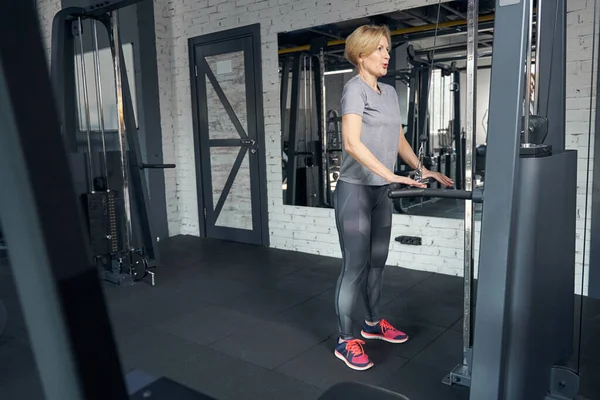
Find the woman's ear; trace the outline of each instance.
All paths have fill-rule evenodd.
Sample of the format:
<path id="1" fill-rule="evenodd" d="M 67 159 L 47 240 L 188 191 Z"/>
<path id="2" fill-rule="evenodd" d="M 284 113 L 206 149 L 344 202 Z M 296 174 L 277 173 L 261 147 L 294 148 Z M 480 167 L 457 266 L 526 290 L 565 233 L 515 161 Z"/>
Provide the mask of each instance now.
<path id="1" fill-rule="evenodd" d="M 358 65 L 361 65 L 362 67 L 363 61 L 363 55 L 361 52 L 358 56 L 357 61 L 358 61 Z"/>

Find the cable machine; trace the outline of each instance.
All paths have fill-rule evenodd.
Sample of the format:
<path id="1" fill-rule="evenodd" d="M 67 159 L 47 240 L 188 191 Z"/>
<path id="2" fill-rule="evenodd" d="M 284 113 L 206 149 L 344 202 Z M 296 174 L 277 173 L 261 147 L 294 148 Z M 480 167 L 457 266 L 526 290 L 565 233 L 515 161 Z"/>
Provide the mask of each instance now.
<path id="1" fill-rule="evenodd" d="M 309 52 L 299 52 L 290 57 L 285 57 L 281 64 L 281 104 L 283 173 L 284 177 L 283 186 L 285 204 L 318 207 L 325 207 L 331 203 L 329 163 L 327 138 L 328 124 L 326 119 L 325 68 L 323 41 L 317 41 L 312 44 Z M 290 112 L 287 116 L 287 106 L 288 96 L 290 99 Z M 289 83 L 291 79 L 291 93 L 288 95 Z"/>
<path id="2" fill-rule="evenodd" d="M 117 10 L 135 4 L 137 0 L 114 0 L 85 8 L 71 7 L 58 12 L 53 21 L 51 72 L 65 142 L 70 153 L 77 190 L 81 193 L 81 205 L 87 221 L 87 228 L 93 258 L 107 281 L 126 286 L 150 276 L 151 284 L 155 284 L 153 269 L 159 262 L 156 236 L 153 232 L 147 184 L 145 174 L 147 169 L 175 168 L 175 164 L 148 164 L 143 162 L 122 44 Z M 102 75 L 99 40 L 108 40 L 112 69 L 109 74 Z M 85 48 L 91 46 L 93 65 L 88 65 Z M 105 81 L 108 77 L 114 79 L 114 87 L 107 88 Z M 110 115 L 115 116 L 115 121 L 110 120 Z M 95 101 L 96 109 L 90 107 Z"/>
<path id="3" fill-rule="evenodd" d="M 460 102 L 460 76 L 454 65 L 447 66 L 418 59 L 414 54 L 414 49 L 411 44 L 407 50 L 410 69 L 391 71 L 387 74 L 407 84 L 409 88 L 408 103 L 408 116 L 405 131 L 406 139 L 416 153 L 422 152 L 421 157 L 422 166 L 430 170 L 442 172 L 454 180 L 457 189 L 463 188 L 463 179 L 461 162 L 464 146 L 461 133 Z M 414 198 L 393 198 L 395 210 L 401 213 L 407 213 L 411 208 L 438 201 L 436 197 Z M 398 157 L 395 173 L 399 175 L 410 175 L 415 172 Z M 439 71 L 441 87 L 432 84 L 433 71 Z M 446 110 L 446 92 L 450 93 L 449 106 Z M 438 182 L 433 182 L 432 187 L 439 188 Z M 441 98 L 440 104 L 435 103 Z"/>
<path id="4" fill-rule="evenodd" d="M 468 17 L 467 91 L 465 149 L 465 190 L 395 189 L 390 191 L 390 198 L 419 197 L 445 197 L 465 200 L 463 360 L 444 380 L 446 384 L 470 387 L 470 399 L 573 399 L 578 391 L 579 379 L 577 372 L 567 367 L 566 362 L 573 352 L 575 253 L 576 183 L 572 176 L 577 164 L 577 151 L 565 150 L 565 128 L 566 12 L 564 0 L 537 1 L 537 59 L 539 94 L 531 116 L 530 92 L 533 17 L 534 11 L 533 0 L 497 2 L 493 43 L 494 59 L 491 78 L 486 165 L 486 182 L 484 190 L 473 188 L 473 144 L 476 108 L 477 32 L 478 1 L 468 0 Z M 478 292 L 486 295 L 474 297 L 473 240 L 473 205 L 483 203 L 478 283 Z"/>

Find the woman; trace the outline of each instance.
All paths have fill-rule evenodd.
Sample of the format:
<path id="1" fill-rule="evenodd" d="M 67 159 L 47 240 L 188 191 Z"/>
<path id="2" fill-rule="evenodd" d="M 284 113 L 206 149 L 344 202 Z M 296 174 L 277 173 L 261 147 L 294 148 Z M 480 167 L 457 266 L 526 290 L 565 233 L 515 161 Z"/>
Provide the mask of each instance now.
<path id="1" fill-rule="evenodd" d="M 361 333 L 363 338 L 383 340 L 392 343 L 402 343 L 408 341 L 408 336 L 395 328 L 379 314 L 383 270 L 387 259 L 390 240 L 393 205 L 387 196 L 389 183 L 398 183 L 418 187 L 426 186 L 407 177 L 396 175 L 392 172 L 398 155 L 412 168 L 417 168 L 418 159 L 405 138 L 402 130 L 398 97 L 394 87 L 378 82 L 378 78 L 386 74 L 389 60 L 390 34 L 388 27 L 364 25 L 358 28 L 346 39 L 345 57 L 357 68 L 358 74 L 349 80 L 344 87 L 341 103 L 342 114 L 343 159 L 335 194 L 335 215 L 344 265 L 336 286 L 335 303 L 340 335 L 334 354 L 351 368 L 357 370 L 366 370 L 373 366 L 362 346 L 365 342 L 354 337 L 351 317 L 359 290 L 365 303 L 367 313 Z M 422 178 L 431 178 L 448 187 L 454 183 L 446 176 L 423 168 Z"/>

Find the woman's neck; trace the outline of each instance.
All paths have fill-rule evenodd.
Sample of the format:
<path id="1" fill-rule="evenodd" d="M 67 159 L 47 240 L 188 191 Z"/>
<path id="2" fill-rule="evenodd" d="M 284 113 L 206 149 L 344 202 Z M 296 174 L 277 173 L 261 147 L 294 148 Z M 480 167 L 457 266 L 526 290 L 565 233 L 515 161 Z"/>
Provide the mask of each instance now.
<path id="1" fill-rule="evenodd" d="M 363 71 L 359 71 L 359 75 L 363 81 L 364 81 L 371 87 L 376 91 L 380 92 L 379 91 L 377 79 L 376 77 Z"/>

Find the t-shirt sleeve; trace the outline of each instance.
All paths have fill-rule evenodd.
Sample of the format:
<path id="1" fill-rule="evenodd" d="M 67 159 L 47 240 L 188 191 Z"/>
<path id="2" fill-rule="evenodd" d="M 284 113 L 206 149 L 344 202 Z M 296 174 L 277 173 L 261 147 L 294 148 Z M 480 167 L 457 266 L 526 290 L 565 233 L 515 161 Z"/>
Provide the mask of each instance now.
<path id="1" fill-rule="evenodd" d="M 364 110 L 366 101 L 366 97 L 364 92 L 360 86 L 354 84 L 350 84 L 345 86 L 342 93 L 341 104 L 342 115 L 351 114 L 356 114 L 362 117 Z"/>

